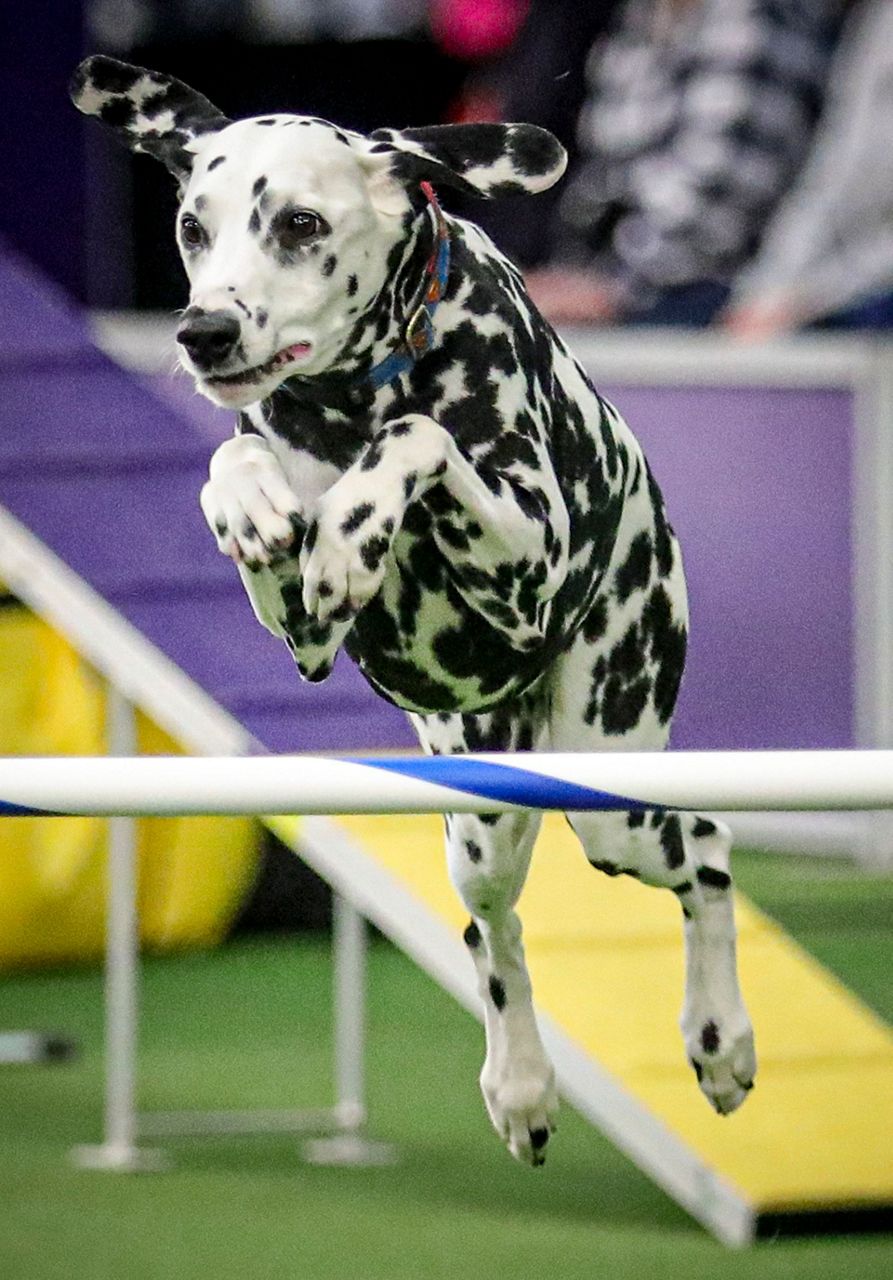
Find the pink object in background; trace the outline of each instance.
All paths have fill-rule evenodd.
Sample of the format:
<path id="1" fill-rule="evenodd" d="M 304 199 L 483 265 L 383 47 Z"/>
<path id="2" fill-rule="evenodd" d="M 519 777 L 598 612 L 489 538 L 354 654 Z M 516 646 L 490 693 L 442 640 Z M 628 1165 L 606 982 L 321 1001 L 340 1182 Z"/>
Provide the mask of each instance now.
<path id="1" fill-rule="evenodd" d="M 433 0 L 430 10 L 430 19 L 433 35 L 444 51 L 452 56 L 468 61 L 478 61 L 494 57 L 505 51 L 514 40 L 527 14 L 529 0 Z"/>

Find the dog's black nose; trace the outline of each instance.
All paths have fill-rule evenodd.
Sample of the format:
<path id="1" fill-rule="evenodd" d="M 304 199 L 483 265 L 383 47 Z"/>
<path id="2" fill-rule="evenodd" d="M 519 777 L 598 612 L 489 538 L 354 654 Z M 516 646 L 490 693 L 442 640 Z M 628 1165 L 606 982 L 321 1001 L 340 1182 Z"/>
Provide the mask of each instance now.
<path id="1" fill-rule="evenodd" d="M 201 369 L 210 369 L 225 362 L 232 352 L 240 336 L 240 324 L 238 318 L 228 311 L 218 310 L 208 312 L 197 309 L 191 309 L 184 314 L 183 320 L 177 332 L 177 341 L 185 348 L 194 364 Z"/>

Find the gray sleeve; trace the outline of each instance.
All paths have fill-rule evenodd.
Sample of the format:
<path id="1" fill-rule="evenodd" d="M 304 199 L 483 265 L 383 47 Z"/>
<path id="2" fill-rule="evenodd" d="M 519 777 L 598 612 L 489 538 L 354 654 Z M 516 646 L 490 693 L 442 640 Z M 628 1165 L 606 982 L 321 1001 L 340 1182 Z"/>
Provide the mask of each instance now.
<path id="1" fill-rule="evenodd" d="M 660 286 L 723 274 L 737 266 L 805 153 L 812 125 L 810 97 L 824 67 L 819 38 L 820 20 L 801 26 L 784 17 L 784 7 L 771 19 L 770 6 L 751 0 L 737 0 L 732 4 L 710 4 L 690 55 L 677 126 L 671 147 L 637 158 L 629 164 L 634 210 L 618 223 L 614 236 L 614 252 L 632 274 Z"/>
<path id="2" fill-rule="evenodd" d="M 831 76 L 828 99 L 809 160 L 771 222 L 757 256 L 736 282 L 733 303 L 739 304 L 766 297 L 795 295 L 803 314 L 809 318 L 828 313 L 874 291 L 886 289 L 893 280 L 893 5 L 887 0 L 869 0 L 857 9 L 844 31 Z"/>

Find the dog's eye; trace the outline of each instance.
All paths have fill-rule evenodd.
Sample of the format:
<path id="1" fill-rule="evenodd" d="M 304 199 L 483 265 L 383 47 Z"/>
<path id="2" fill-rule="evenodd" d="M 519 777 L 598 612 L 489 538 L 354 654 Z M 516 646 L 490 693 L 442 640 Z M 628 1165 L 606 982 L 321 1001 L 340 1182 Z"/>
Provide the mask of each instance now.
<path id="1" fill-rule="evenodd" d="M 182 217 L 180 221 L 180 233 L 183 244 L 192 250 L 203 245 L 206 239 L 204 230 L 200 222 L 191 213 Z"/>
<path id="2" fill-rule="evenodd" d="M 327 226 L 319 215 L 309 210 L 291 210 L 282 219 L 278 228 L 278 236 L 281 246 L 286 249 L 293 249 L 321 235 Z"/>

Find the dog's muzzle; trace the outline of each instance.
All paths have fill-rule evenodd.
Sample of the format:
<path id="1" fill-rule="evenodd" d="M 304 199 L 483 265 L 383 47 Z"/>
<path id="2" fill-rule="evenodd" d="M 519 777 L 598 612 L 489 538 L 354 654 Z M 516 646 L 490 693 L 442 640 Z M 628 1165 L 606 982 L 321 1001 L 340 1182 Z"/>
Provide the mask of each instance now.
<path id="1" fill-rule="evenodd" d="M 176 336 L 178 342 L 184 347 L 196 369 L 209 371 L 226 363 L 231 356 L 240 338 L 241 328 L 238 318 L 230 312 L 223 310 L 205 311 L 198 308 L 191 308 L 185 312 Z"/>

